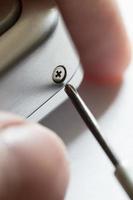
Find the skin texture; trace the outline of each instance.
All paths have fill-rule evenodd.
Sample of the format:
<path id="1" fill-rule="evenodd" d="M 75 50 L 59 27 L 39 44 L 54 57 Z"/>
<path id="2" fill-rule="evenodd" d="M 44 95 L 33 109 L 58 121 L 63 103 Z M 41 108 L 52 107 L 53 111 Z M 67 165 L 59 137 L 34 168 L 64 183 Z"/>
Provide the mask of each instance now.
<path id="1" fill-rule="evenodd" d="M 131 51 L 130 46 L 125 28 L 117 6 L 115 0 L 83 0 L 85 1 L 79 0 L 72 0 L 74 1 L 68 0 L 56 0 L 57 3 L 61 11 L 67 26 L 69 30 L 79 53 L 81 61 L 85 70 L 85 76 L 89 78 L 98 82 L 106 83 L 112 83 L 119 82 L 122 77 L 124 72 L 130 61 Z"/>
<path id="2" fill-rule="evenodd" d="M 63 200 L 67 189 L 69 177 L 69 168 L 65 149 L 63 144 L 59 138 L 51 131 L 39 125 L 27 122 L 21 118 L 8 113 L 0 112 L 0 200 Z M 126 32 L 116 4 L 113 0 L 75 0 L 71 1 L 69 0 L 55 0 L 63 16 L 70 33 L 79 53 L 85 71 L 85 75 L 90 79 L 104 83 L 115 83 L 120 81 L 124 71 L 130 60 L 130 47 Z"/>
<path id="3" fill-rule="evenodd" d="M 43 199 L 51 200 L 63 200 L 65 192 L 67 187 L 69 174 L 68 163 L 65 149 L 63 144 L 61 140 L 50 130 L 39 125 L 27 122 L 17 117 L 10 114 L 0 113 L 0 200 L 45 200 Z"/>

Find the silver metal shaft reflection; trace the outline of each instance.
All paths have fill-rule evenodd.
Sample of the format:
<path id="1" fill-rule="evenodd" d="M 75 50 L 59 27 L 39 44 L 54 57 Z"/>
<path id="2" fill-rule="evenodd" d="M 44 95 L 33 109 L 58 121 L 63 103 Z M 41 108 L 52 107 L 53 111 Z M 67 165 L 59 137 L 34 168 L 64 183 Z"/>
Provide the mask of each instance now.
<path id="1" fill-rule="evenodd" d="M 80 96 L 77 91 L 72 85 L 68 84 L 65 87 L 65 91 L 70 98 L 73 104 L 82 118 L 85 123 L 96 139 L 101 146 L 104 151 L 108 157 L 115 167 L 118 166 L 119 162 L 116 157 L 113 153 L 108 145 L 101 134 L 99 127 L 95 118 L 86 105 Z"/>

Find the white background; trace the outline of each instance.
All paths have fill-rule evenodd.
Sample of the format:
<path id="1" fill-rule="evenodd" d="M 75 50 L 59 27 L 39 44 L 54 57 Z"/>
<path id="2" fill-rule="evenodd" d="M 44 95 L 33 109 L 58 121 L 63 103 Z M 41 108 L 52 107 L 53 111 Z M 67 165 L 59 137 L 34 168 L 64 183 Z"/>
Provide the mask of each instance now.
<path id="1" fill-rule="evenodd" d="M 119 185 L 113 174 L 114 170 L 110 162 L 86 127 L 69 101 L 67 101 L 44 120 L 44 124 L 56 131 L 66 144 L 69 154 L 71 170 L 71 179 L 67 195 L 65 200 L 115 200 L 113 199 L 122 200 L 128 200 L 128 198 L 123 190 Z M 117 155 L 122 160 L 130 159 L 133 163 L 133 65 L 131 64 L 126 72 L 123 84 L 117 87 L 104 87 L 92 85 L 88 85 L 86 79 L 81 86 L 79 91 L 87 104 L 95 115 L 103 132 L 104 136 L 110 144 Z M 121 8 L 130 38 L 133 37 L 133 0 L 119 0 L 118 2 Z"/>

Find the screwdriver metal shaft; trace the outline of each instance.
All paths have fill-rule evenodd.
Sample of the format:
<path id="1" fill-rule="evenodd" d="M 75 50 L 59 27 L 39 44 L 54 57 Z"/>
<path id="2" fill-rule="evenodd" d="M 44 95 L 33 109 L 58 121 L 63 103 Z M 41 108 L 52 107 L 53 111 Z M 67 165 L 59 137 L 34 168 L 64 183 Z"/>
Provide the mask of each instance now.
<path id="1" fill-rule="evenodd" d="M 65 87 L 65 91 L 71 100 L 73 104 L 77 110 L 83 120 L 93 135 L 101 146 L 104 151 L 114 166 L 117 167 L 119 163 L 118 159 L 116 157 L 109 146 L 104 139 L 101 133 L 97 122 L 95 118 L 88 108 L 87 106 L 82 99 L 75 88 L 72 85 L 68 84 Z"/>
<path id="2" fill-rule="evenodd" d="M 115 168 L 114 174 L 117 179 L 125 191 L 128 195 L 131 200 L 133 200 L 133 165 L 131 162 L 131 161 L 127 163 L 121 162 L 118 160 L 107 143 L 104 139 L 101 133 L 97 122 L 95 118 L 88 108 L 87 106 L 82 99 L 75 88 L 69 84 L 67 84 L 65 88 L 65 90 L 67 94 L 70 98 L 73 104 L 77 110 L 83 120 L 93 135 L 101 146 L 104 151 L 114 166 Z"/>

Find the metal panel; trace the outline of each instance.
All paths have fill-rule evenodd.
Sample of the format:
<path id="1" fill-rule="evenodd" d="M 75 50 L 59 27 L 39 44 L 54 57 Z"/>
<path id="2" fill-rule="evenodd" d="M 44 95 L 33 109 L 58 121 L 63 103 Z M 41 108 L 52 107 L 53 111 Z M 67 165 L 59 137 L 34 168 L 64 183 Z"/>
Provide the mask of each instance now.
<path id="1" fill-rule="evenodd" d="M 79 59 L 69 36 L 60 17 L 59 18 L 59 22 L 55 31 L 47 41 L 41 44 L 37 49 L 33 51 L 26 57 L 0 77 L 0 110 L 4 110 L 12 112 L 20 115 L 26 118 L 30 117 L 36 121 L 40 120 L 42 118 L 51 111 L 63 102 L 66 98 L 65 93 L 61 93 L 60 98 L 54 98 L 54 101 L 51 101 L 54 96 L 58 93 L 62 91 L 63 85 L 61 84 L 58 85 L 53 82 L 52 77 L 52 73 L 56 66 L 61 65 L 65 65 L 67 72 L 67 77 L 64 84 L 70 80 L 75 75 L 77 70 L 79 67 Z M 81 83 L 82 73 L 80 72 L 76 77 L 75 81 L 77 86 Z M 6 61 L 5 57 L 3 62 L 7 62 Z"/>

